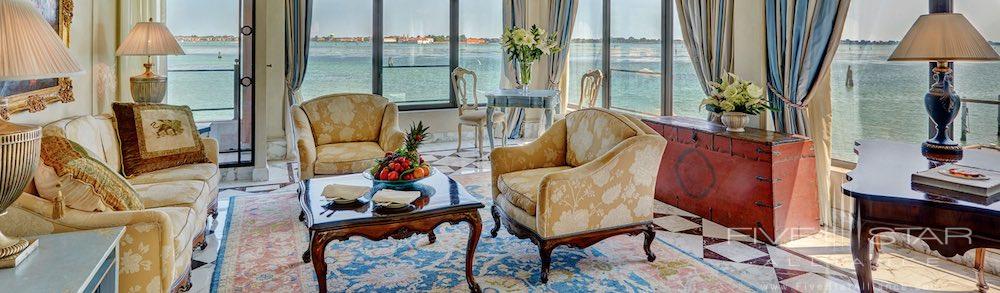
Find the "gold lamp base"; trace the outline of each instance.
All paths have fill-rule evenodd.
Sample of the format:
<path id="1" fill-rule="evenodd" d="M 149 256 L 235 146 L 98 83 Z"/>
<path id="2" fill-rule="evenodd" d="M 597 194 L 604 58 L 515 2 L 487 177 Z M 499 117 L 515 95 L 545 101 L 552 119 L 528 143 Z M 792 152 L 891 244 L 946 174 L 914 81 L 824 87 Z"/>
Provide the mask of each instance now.
<path id="1" fill-rule="evenodd" d="M 130 78 L 130 88 L 132 96 L 135 102 L 144 103 L 162 103 L 165 97 L 167 89 L 167 78 L 163 76 L 159 76 L 152 72 L 152 63 L 145 63 L 144 66 L 147 70 L 143 73 Z"/>
<path id="2" fill-rule="evenodd" d="M 1 231 L 0 233 L 0 268 L 11 268 L 15 267 L 31 254 L 38 247 L 38 240 L 36 239 L 28 240 L 21 238 L 5 236 Z"/>

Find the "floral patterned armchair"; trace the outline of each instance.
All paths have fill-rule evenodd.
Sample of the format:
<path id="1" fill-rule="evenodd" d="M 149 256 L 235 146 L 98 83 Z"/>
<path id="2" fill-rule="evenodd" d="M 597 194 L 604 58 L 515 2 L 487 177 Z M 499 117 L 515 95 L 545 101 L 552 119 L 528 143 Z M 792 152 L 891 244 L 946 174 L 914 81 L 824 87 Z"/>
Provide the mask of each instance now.
<path id="1" fill-rule="evenodd" d="M 316 98 L 298 105 L 292 106 L 292 114 L 297 136 L 296 142 L 300 157 L 301 180 L 309 179 L 317 175 L 335 175 L 361 172 L 370 167 L 375 159 L 383 157 L 386 152 L 395 150 L 403 145 L 405 136 L 399 129 L 397 124 L 398 108 L 386 98 L 370 94 L 334 94 Z"/>
<path id="2" fill-rule="evenodd" d="M 495 238 L 502 221 L 510 233 L 521 238 L 529 238 L 539 246 L 542 262 L 541 280 L 546 283 L 552 249 L 563 244 L 583 248 L 614 235 L 644 233 L 646 258 L 651 262 L 656 258 L 649 249 L 654 235 L 651 225 L 654 187 L 660 161 L 667 141 L 637 118 L 598 108 L 589 108 L 571 112 L 566 118 L 557 122 L 536 141 L 522 146 L 497 148 L 491 155 L 494 204 L 491 208 L 496 225 L 491 233 Z"/>

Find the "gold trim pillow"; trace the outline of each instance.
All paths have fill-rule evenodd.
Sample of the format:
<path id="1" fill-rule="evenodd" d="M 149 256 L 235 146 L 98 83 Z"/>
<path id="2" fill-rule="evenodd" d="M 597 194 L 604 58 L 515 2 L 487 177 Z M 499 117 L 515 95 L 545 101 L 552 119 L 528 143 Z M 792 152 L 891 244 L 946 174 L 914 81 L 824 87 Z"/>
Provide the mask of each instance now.
<path id="1" fill-rule="evenodd" d="M 94 212 L 136 210 L 142 210 L 144 207 L 139 198 L 137 193 L 123 177 L 98 160 L 85 148 L 63 137 L 57 136 L 43 136 L 40 158 L 42 162 L 38 167 L 35 174 L 35 182 L 40 196 L 57 204 L 83 211 Z"/>
<path id="2" fill-rule="evenodd" d="M 122 152 L 123 173 L 127 177 L 178 166 L 210 162 L 204 152 L 204 147 L 194 122 L 190 107 L 147 103 L 114 103 L 113 108 L 116 118 L 117 130 Z"/>

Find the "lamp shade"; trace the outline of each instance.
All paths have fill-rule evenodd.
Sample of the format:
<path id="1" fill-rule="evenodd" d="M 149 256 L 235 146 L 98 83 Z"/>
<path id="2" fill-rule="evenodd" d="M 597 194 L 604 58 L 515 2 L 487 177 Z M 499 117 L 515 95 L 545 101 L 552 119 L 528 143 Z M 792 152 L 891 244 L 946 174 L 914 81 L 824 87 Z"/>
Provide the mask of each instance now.
<path id="1" fill-rule="evenodd" d="M 62 39 L 58 36 L 50 24 L 46 22 L 38 11 L 30 4 L 22 0 L 0 0 L 0 81 L 27 80 L 50 78 L 65 77 L 83 72 L 82 68 L 71 55 Z"/>
<path id="2" fill-rule="evenodd" d="M 892 61 L 979 61 L 1000 60 L 1000 56 L 973 25 L 962 14 L 954 13 L 933 13 L 920 16 L 907 33 L 887 60 Z"/>
<path id="3" fill-rule="evenodd" d="M 124 41 L 117 50 L 116 54 L 120 56 L 143 56 L 166 55 L 184 55 L 185 53 L 173 35 L 163 23 L 153 22 L 139 22 L 133 27 Z"/>

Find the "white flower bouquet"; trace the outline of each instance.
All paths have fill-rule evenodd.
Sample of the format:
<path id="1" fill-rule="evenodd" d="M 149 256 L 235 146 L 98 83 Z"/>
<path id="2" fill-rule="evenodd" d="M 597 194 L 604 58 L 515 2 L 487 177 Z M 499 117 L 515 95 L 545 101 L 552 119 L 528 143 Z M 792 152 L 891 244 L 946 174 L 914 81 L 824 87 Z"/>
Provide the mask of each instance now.
<path id="1" fill-rule="evenodd" d="M 559 52 L 560 50 L 555 34 L 548 35 L 545 30 L 533 25 L 530 29 L 520 28 L 511 28 L 504 31 L 501 42 L 506 53 L 509 54 L 509 61 L 517 61 L 519 66 L 519 71 L 520 75 L 517 82 L 519 88 L 526 88 L 531 79 L 531 64 L 541 58 L 541 56 Z"/>
<path id="2" fill-rule="evenodd" d="M 765 97 L 764 88 L 753 83 L 742 79 L 734 73 L 726 73 L 722 78 L 722 83 L 711 82 L 710 85 L 713 90 L 713 94 L 703 100 L 701 104 L 706 110 L 716 113 L 734 112 L 755 115 L 772 108 L 771 107 Z"/>

